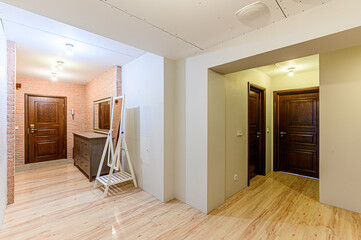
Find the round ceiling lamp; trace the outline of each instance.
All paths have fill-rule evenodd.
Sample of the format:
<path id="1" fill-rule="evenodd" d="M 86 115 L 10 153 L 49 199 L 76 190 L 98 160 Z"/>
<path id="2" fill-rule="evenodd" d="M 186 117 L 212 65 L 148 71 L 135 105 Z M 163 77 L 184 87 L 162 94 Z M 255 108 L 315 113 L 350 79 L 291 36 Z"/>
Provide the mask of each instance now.
<path id="1" fill-rule="evenodd" d="M 50 80 L 51 79 L 53 81 L 57 81 L 58 80 L 57 75 L 57 73 L 52 73 L 51 76 Z"/>
<path id="2" fill-rule="evenodd" d="M 57 61 L 57 66 L 56 66 L 59 71 L 65 70 L 64 69 L 64 62 L 62 61 Z"/>
<path id="3" fill-rule="evenodd" d="M 235 13 L 236 16 L 239 21 L 243 24 L 249 27 L 254 28 L 258 28 L 263 27 L 271 23 L 271 13 L 269 7 L 264 3 L 260 1 L 256 2 L 248 5 L 242 8 Z"/>
<path id="4" fill-rule="evenodd" d="M 296 68 L 295 67 L 292 67 L 288 68 L 288 74 L 290 77 L 294 76 L 294 72 Z"/>
<path id="5" fill-rule="evenodd" d="M 69 56 L 73 56 L 74 54 L 73 49 L 74 47 L 75 46 L 69 43 L 67 44 L 66 45 L 66 54 Z"/>

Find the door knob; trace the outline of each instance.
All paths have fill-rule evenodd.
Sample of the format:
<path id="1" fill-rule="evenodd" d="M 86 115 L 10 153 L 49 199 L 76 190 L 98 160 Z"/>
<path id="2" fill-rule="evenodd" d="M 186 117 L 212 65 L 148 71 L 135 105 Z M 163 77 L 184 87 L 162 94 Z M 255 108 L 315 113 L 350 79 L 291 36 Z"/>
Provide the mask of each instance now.
<path id="1" fill-rule="evenodd" d="M 281 137 L 282 137 L 288 133 L 286 132 L 280 132 Z"/>
<path id="2" fill-rule="evenodd" d="M 257 138 L 259 138 L 262 133 L 261 132 L 257 132 Z"/>

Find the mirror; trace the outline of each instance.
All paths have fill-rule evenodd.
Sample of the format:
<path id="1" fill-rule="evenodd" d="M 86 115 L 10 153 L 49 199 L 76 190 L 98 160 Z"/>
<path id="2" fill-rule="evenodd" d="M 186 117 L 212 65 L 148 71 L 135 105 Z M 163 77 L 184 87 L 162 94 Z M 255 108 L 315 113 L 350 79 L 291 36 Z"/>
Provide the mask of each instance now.
<path id="1" fill-rule="evenodd" d="M 112 99 L 113 98 L 110 97 L 102 99 L 93 102 L 93 128 L 95 132 L 107 133 L 110 129 L 111 115 L 111 105 Z"/>
<path id="2" fill-rule="evenodd" d="M 120 141 L 123 117 L 124 105 L 124 97 L 122 96 L 117 96 L 119 97 L 114 97 L 112 103 L 112 111 L 113 111 L 111 115 L 113 119 L 112 120 L 111 125 L 113 130 L 112 133 L 112 142 L 113 150 L 115 151 L 117 146 L 119 142 Z M 121 157 L 120 151 L 114 169 L 119 170 L 121 163 L 122 155 Z M 108 158 L 108 166 L 111 166 L 113 160 Z M 108 156 L 110 156 L 110 152 L 108 152 Z"/>

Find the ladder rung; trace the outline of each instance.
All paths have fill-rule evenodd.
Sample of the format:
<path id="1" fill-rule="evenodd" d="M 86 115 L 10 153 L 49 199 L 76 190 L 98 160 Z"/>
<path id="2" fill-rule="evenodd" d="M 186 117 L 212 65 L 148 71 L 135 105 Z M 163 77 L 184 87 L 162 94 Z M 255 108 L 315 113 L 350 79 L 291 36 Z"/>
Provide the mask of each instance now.
<path id="1" fill-rule="evenodd" d="M 128 173 L 123 171 L 115 173 L 114 173 L 111 178 L 109 185 L 113 185 L 124 182 L 131 180 L 133 180 L 132 175 Z M 108 181 L 109 175 L 102 175 L 104 176 L 97 177 L 96 180 L 97 180 L 105 186 L 106 186 Z"/>

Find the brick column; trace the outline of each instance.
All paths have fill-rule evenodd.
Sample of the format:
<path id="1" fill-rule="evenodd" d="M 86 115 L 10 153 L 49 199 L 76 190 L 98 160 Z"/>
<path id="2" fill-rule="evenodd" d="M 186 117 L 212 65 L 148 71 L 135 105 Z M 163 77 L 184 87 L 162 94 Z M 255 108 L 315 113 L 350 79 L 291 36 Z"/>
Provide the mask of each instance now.
<path id="1" fill-rule="evenodd" d="M 7 174 L 8 174 L 7 178 L 8 182 L 8 204 L 14 203 L 14 185 L 15 163 L 15 102 L 16 80 L 16 47 L 14 42 L 8 41 L 8 69 L 7 73 L 8 77 L 8 84 L 7 115 L 7 119 L 8 123 L 7 130 L 8 152 L 8 169 Z"/>
<path id="2" fill-rule="evenodd" d="M 121 73 L 121 68 L 122 67 L 118 66 L 116 68 L 116 82 L 117 92 L 117 96 L 121 96 L 122 94 L 122 88 Z"/>

